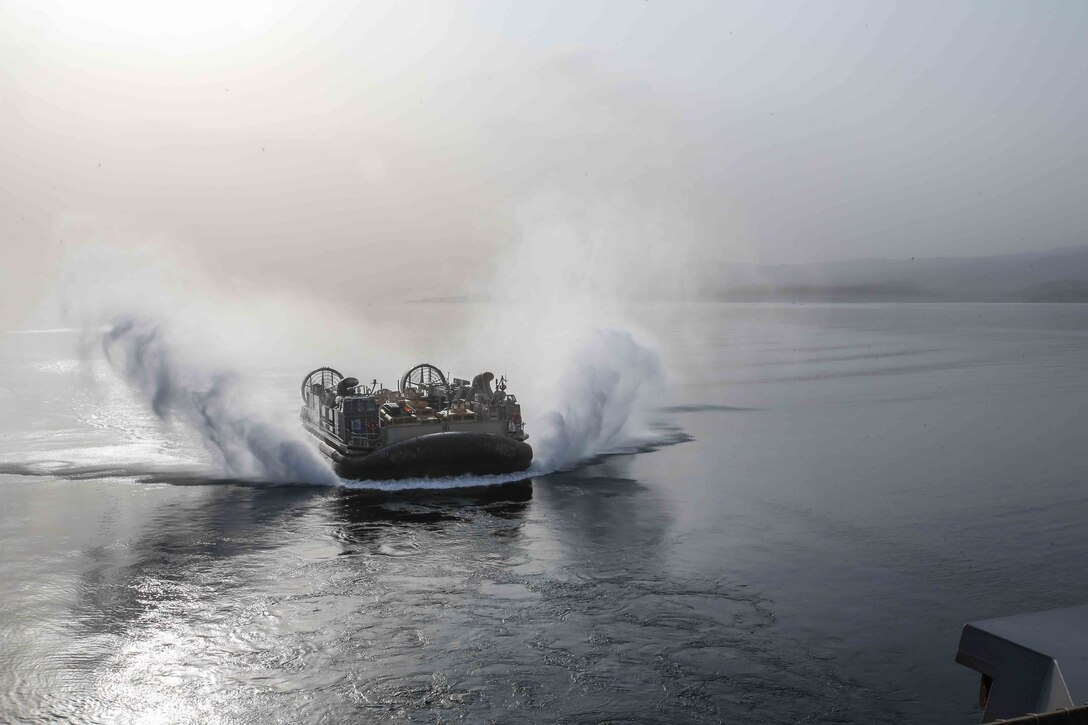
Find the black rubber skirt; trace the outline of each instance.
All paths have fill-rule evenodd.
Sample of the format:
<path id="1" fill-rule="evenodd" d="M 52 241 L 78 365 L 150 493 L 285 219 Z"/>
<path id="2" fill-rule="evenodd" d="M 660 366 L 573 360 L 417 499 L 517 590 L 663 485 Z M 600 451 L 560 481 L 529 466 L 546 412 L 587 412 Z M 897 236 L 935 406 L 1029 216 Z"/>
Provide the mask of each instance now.
<path id="1" fill-rule="evenodd" d="M 321 444 L 322 451 L 332 459 L 338 474 L 346 478 L 369 480 L 456 476 L 470 474 L 499 474 L 527 470 L 534 454 L 530 445 L 508 437 L 491 434 L 468 432 L 442 432 L 411 438 L 391 445 L 364 456 L 343 453 L 325 444 Z"/>

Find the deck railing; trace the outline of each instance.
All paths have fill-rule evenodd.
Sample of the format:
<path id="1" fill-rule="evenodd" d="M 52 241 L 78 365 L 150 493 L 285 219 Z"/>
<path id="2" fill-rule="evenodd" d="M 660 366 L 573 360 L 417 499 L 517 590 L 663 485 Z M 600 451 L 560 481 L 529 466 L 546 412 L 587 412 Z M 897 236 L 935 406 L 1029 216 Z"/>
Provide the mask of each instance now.
<path id="1" fill-rule="evenodd" d="M 991 725 L 995 723 L 1001 723 L 1005 725 L 1024 725 L 1028 724 L 1051 725 L 1088 725 L 1088 704 L 1069 709 L 1063 709 L 1037 714 L 1028 714 L 1011 719 L 1002 719 L 991 721 Z"/>

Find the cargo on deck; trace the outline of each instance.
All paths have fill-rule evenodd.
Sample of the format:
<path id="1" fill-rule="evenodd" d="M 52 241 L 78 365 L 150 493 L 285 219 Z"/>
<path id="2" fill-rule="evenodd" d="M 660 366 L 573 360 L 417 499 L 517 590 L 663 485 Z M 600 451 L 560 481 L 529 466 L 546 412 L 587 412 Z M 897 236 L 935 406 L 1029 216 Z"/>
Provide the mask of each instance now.
<path id="1" fill-rule="evenodd" d="M 368 386 L 327 366 L 311 371 L 303 381 L 301 418 L 305 430 L 317 440 L 320 450 L 333 461 L 339 474 L 349 478 L 374 479 L 507 473 L 525 470 L 531 463 L 533 452 L 528 443 L 517 397 L 507 393 L 505 376 L 492 391 L 493 373 L 480 373 L 471 381 L 448 377 L 432 364 L 424 363 L 409 369 L 401 378 L 396 391 L 381 387 L 375 379 Z"/>

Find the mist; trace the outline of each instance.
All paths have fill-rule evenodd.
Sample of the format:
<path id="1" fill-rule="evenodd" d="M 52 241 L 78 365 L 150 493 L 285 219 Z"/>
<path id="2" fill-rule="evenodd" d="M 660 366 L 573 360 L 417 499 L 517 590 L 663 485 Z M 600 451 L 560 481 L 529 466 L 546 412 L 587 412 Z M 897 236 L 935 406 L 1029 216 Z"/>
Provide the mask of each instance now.
<path id="1" fill-rule="evenodd" d="M 366 722 L 396 717 L 414 721 L 977 722 L 980 698 L 989 721 L 1007 703 L 1070 705 L 1084 688 L 1054 661 L 1043 692 L 1016 699 L 998 671 L 978 674 L 977 634 L 1042 623 L 1056 638 L 1088 630 L 1076 561 L 1084 562 L 1085 384 L 1088 262 L 1088 3 L 1071 1 L 597 0 L 591 2 L 266 0 L 0 0 L 0 621 L 0 722 Z M 490 371 L 500 395 L 457 384 L 457 397 L 386 394 L 420 363 L 466 381 Z M 327 366 L 378 390 L 367 402 L 307 386 L 307 374 Z M 368 481 L 364 475 L 423 475 L 454 471 L 508 472 Z"/>
<path id="2" fill-rule="evenodd" d="M 375 302 L 466 294 L 488 284 L 523 235 L 523 208 L 551 207 L 555 222 L 576 229 L 586 256 L 600 255 L 601 219 L 623 222 L 627 294 L 684 292 L 685 271 L 705 261 L 785 263 L 940 253 L 958 256 L 1049 248 L 1083 241 L 1085 51 L 1079 39 L 1086 11 L 1076 3 L 1030 6 L 918 3 L 878 8 L 851 3 L 785 4 L 763 10 L 731 3 L 558 5 L 548 10 L 489 2 L 462 6 L 329 4 L 317 9 L 286 3 L 194 5 L 184 13 L 155 11 L 115 0 L 87 9 L 75 3 L 4 4 L 0 53 L 0 243 L 6 251 L 0 286 L 5 327 L 22 327 L 54 284 L 69 249 L 102 242 L 140 248 L 149 240 L 199 266 L 218 285 L 242 280 L 356 308 Z M 652 265 L 634 263 L 646 249 L 655 250 Z"/>
<path id="3" fill-rule="evenodd" d="M 670 378 L 655 341 L 638 323 L 640 302 L 697 298 L 714 263 L 755 261 L 794 262 L 954 249 L 965 255 L 1073 240 L 1085 221 L 1075 210 L 1054 213 L 1028 231 L 1019 221 L 1072 206 L 1083 170 L 1085 135 L 1076 124 L 1084 77 L 1069 70 L 1084 52 L 1069 33 L 1084 13 L 1076 7 L 1002 14 L 983 4 L 888 8 L 782 5 L 764 14 L 737 5 L 555 7 L 551 12 L 485 3 L 455 10 L 421 5 L 196 7 L 177 17 L 106 3 L 92 13 L 62 2 L 5 6 L 3 113 L 3 319 L 6 327 L 70 324 L 90 330 L 174 329 L 206 358 L 183 366 L 206 371 L 172 411 L 195 422 L 190 397 L 266 359 L 359 366 L 361 378 L 391 377 L 426 355 L 466 375 L 501 365 L 547 439 L 541 460 L 553 467 L 654 438 L 642 412 Z M 405 309 L 406 300 L 476 299 L 441 336 L 426 332 L 426 309 Z M 113 346 L 116 369 L 155 400 L 147 375 L 127 363 L 131 348 Z M 200 424 L 210 447 L 232 473 L 265 470 L 259 460 L 233 464 Z M 1029 86 L 1040 110 L 1029 116 L 1014 100 Z M 174 348 L 158 353 L 173 381 L 180 358 Z M 127 333 L 114 342 L 142 347 L 147 340 Z M 1064 184 L 1034 174 L 1037 167 L 1066 176 Z M 631 406 L 610 420 L 618 399 Z"/>
<path id="4" fill-rule="evenodd" d="M 534 232 L 523 234 L 504 261 L 505 272 L 479 288 L 490 302 L 464 306 L 452 325 L 429 304 L 383 304 L 352 313 L 291 290 L 219 285 L 191 261 L 171 256 L 170 247 L 149 245 L 140 254 L 123 245 L 87 246 L 69 259 L 53 299 L 64 323 L 82 331 L 79 359 L 90 366 L 102 357 L 165 426 L 179 423 L 202 442 L 216 475 L 249 480 L 335 485 L 342 483 L 303 436 L 297 418 L 296 384 L 265 376 L 295 366 L 299 379 L 315 366 L 332 365 L 351 375 L 395 387 L 401 371 L 423 360 L 466 378 L 490 368 L 505 378 L 522 403 L 536 454 L 531 473 L 539 474 L 570 467 L 600 455 L 671 442 L 670 434 L 651 425 L 649 414 L 660 402 L 667 376 L 653 337 L 632 321 L 623 294 L 628 269 L 649 259 L 626 263 L 611 255 L 587 258 L 579 253 L 585 241 L 570 227 L 545 225 L 543 216 L 555 213 L 548 205 L 525 217 Z M 600 247 L 620 245 L 625 236 L 601 232 Z M 547 249 L 549 274 L 533 274 Z"/>

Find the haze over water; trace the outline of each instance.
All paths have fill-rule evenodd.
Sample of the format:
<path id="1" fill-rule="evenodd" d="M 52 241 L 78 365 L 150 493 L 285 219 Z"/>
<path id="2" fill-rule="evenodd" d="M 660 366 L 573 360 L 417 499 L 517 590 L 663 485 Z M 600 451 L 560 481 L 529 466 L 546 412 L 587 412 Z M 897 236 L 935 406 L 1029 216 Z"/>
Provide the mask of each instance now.
<path id="1" fill-rule="evenodd" d="M 393 2 L 14 0 L 0 6 L 0 722 L 47 722 L 976 722 L 977 678 L 952 660 L 964 621 L 1085 602 L 1084 549 L 1086 306 L 973 303 L 1088 301 L 1088 4 L 1072 2 L 577 2 Z M 361 484 L 338 478 L 298 425 L 299 382 L 319 365 L 394 387 L 404 369 L 424 361 L 467 379 L 485 370 L 510 378 L 536 455 L 525 480 L 490 477 Z"/>
<path id="2" fill-rule="evenodd" d="M 655 428 L 673 442 L 681 428 L 692 440 L 597 461 L 519 483 L 467 490 L 388 493 L 347 488 L 233 482 L 200 475 L 200 441 L 169 430 L 116 375 L 87 386 L 87 370 L 70 359 L 71 333 L 24 333 L 6 336 L 0 378 L 6 409 L 0 446 L 4 503 L 0 520 L 0 710 L 8 720 L 219 722 L 386 720 L 724 722 L 976 722 L 976 674 L 952 663 L 960 627 L 965 620 L 1080 603 L 1088 593 L 1069 572 L 1081 556 L 1085 474 L 1083 369 L 1088 362 L 1088 307 L 1077 305 L 706 305 L 641 307 L 644 324 L 659 334 L 674 380 L 655 395 Z M 271 396 L 294 412 L 298 370 L 272 367 L 260 375 Z M 429 314 L 440 327 L 466 307 L 434 305 Z"/>

